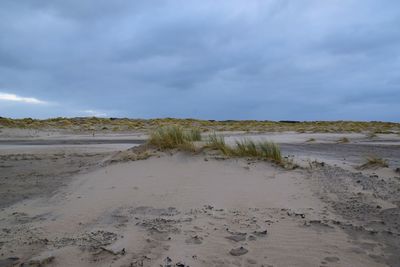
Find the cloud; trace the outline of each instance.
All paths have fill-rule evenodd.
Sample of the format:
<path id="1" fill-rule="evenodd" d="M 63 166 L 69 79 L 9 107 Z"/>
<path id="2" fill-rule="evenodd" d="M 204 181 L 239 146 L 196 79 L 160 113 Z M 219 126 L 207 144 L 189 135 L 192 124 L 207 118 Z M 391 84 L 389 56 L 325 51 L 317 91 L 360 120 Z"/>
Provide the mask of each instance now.
<path id="1" fill-rule="evenodd" d="M 23 97 L 13 94 L 8 93 L 4 93 L 0 92 L 0 101 L 8 101 L 24 103 L 29 104 L 48 104 L 48 102 L 31 97 Z"/>
<path id="2" fill-rule="evenodd" d="M 94 5 L 85 0 L 29 0 L 25 1 L 3 0 L 0 4 L 0 35 L 8 37 L 0 39 L 0 88 L 22 88 L 14 92 L 15 97 L 28 95 L 62 104 L 63 108 L 29 109 L 23 109 L 19 105 L 0 107 L 2 114 L 53 116 L 65 116 L 71 114 L 110 114 L 123 117 L 190 117 L 216 119 L 294 119 L 303 120 L 326 119 L 399 120 L 400 108 L 393 100 L 400 98 L 400 33 L 398 29 L 400 14 L 400 2 L 396 0 L 379 1 L 373 0 L 326 1 L 314 0 L 260 0 L 182 1 L 178 0 L 114 1 L 100 0 Z M 371 106 L 385 107 L 378 114 Z M 89 109 L 93 112 L 80 112 Z"/>
<path id="3" fill-rule="evenodd" d="M 107 117 L 108 116 L 107 113 L 95 110 L 83 110 L 82 113 L 86 115 L 85 116 L 103 117 Z"/>

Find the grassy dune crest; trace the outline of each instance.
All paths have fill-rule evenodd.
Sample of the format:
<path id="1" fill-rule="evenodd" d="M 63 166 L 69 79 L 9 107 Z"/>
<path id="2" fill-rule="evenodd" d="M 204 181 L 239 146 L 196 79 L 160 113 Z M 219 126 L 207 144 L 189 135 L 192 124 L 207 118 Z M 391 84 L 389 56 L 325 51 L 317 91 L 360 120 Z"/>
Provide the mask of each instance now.
<path id="1" fill-rule="evenodd" d="M 193 141 L 201 141 L 201 137 L 200 130 L 195 128 L 192 128 L 188 130 L 184 130 L 182 127 L 171 125 L 173 126 L 163 126 L 158 128 L 151 133 L 148 143 L 162 150 L 169 149 L 180 148 L 186 150 L 194 150 L 194 146 Z"/>
<path id="2" fill-rule="evenodd" d="M 282 163 L 282 158 L 280 149 L 278 145 L 272 142 L 264 141 L 260 141 L 256 142 L 252 140 L 248 139 L 237 140 L 234 146 L 230 146 L 226 144 L 223 137 L 213 134 L 209 136 L 207 147 L 217 150 L 221 151 L 224 155 L 238 157 L 250 157 L 270 160 L 278 163 Z"/>
<path id="3" fill-rule="evenodd" d="M 264 120 L 260 121 L 254 120 L 227 120 L 223 121 L 209 120 L 167 118 L 151 119 L 107 118 L 88 117 L 66 118 L 63 117 L 41 120 L 29 118 L 21 119 L 13 119 L 0 117 L 0 128 L 49 129 L 60 129 L 72 131 L 97 131 L 106 132 L 129 131 L 152 131 L 161 126 L 171 126 L 176 125 L 184 128 L 197 127 L 203 132 L 226 131 L 284 132 L 282 131 L 295 131 L 301 133 L 309 132 L 313 133 L 317 132 L 326 133 L 341 133 L 362 132 L 366 133 L 371 132 L 375 134 L 396 133 L 400 133 L 400 123 L 371 121 L 372 122 L 348 121 L 273 121 Z"/>

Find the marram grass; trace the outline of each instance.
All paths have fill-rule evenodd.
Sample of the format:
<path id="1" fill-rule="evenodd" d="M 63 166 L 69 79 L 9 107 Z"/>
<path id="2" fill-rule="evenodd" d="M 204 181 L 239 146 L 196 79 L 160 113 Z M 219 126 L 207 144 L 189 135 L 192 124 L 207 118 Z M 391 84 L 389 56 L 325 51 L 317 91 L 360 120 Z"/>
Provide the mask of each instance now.
<path id="1" fill-rule="evenodd" d="M 208 141 L 205 146 L 212 149 L 218 150 L 223 154 L 227 156 L 238 157 L 248 157 L 271 160 L 281 164 L 282 158 L 279 146 L 272 142 L 262 141 L 257 142 L 246 138 L 235 142 L 234 146 L 227 145 L 223 136 L 219 136 L 214 133 L 214 134 L 209 135 Z M 178 126 L 163 126 L 156 129 L 151 135 L 148 141 L 149 144 L 154 146 L 161 150 L 174 149 L 176 148 L 188 151 L 195 151 L 194 141 L 201 141 L 201 137 L 200 130 L 196 128 L 193 128 L 186 130 Z"/>
<path id="2" fill-rule="evenodd" d="M 169 149 L 180 148 L 186 150 L 194 150 L 194 146 L 193 141 L 201 141 L 201 137 L 200 130 L 195 128 L 189 130 L 185 130 L 181 127 L 172 125 L 170 126 L 165 126 L 159 127 L 153 131 L 149 138 L 148 143 L 162 150 Z"/>
<path id="3" fill-rule="evenodd" d="M 379 168 L 389 167 L 388 162 L 388 161 L 384 159 L 377 156 L 369 156 L 365 158 L 365 163 L 358 167 L 358 169 L 366 169 L 370 168 L 374 169 Z"/>
<path id="4" fill-rule="evenodd" d="M 218 136 L 214 133 L 215 134 L 210 135 L 208 140 L 207 147 L 217 150 L 222 151 L 220 152 L 227 156 L 244 157 L 250 157 L 271 160 L 279 163 L 282 162 L 282 158 L 280 149 L 278 145 L 272 142 L 264 141 L 255 142 L 255 141 L 248 139 L 244 139 L 236 141 L 234 146 L 230 146 L 226 144 L 224 139 L 222 136 Z"/>
<path id="5" fill-rule="evenodd" d="M 219 136 L 214 133 L 210 135 L 207 143 L 207 147 L 209 147 L 209 148 L 221 151 L 223 154 L 228 156 L 232 155 L 232 150 L 225 142 L 224 138 L 221 136 Z"/>

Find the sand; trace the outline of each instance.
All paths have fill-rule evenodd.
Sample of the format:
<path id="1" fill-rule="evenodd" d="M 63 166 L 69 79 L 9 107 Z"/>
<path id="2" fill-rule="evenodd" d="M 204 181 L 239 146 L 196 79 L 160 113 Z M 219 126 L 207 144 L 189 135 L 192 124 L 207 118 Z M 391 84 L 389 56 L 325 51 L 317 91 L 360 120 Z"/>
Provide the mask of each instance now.
<path id="1" fill-rule="evenodd" d="M 394 169 L 399 166 L 399 138 L 392 136 L 380 136 L 371 141 L 362 136 L 349 136 L 350 144 L 337 144 L 336 140 L 342 136 L 323 134 L 312 137 L 317 140 L 311 144 L 307 141 L 310 137 L 288 133 L 279 137 L 284 155 L 292 157 L 302 168 L 287 170 L 268 162 L 245 159 L 229 159 L 204 152 L 197 154 L 178 152 L 157 153 L 146 160 L 119 162 L 120 155 L 133 152 L 120 144 L 101 144 L 26 146 L 11 145 L 0 147 L 1 163 L 0 257 L 0 266 L 18 265 L 22 263 L 47 266 L 397 266 L 400 261 L 400 212 L 399 208 L 400 176 Z M 389 168 L 357 170 L 364 153 L 371 151 L 389 160 Z M 269 134 L 246 137 L 274 139 Z M 244 135 L 229 134 L 228 142 Z M 16 188 L 11 194 L 7 191 Z"/>

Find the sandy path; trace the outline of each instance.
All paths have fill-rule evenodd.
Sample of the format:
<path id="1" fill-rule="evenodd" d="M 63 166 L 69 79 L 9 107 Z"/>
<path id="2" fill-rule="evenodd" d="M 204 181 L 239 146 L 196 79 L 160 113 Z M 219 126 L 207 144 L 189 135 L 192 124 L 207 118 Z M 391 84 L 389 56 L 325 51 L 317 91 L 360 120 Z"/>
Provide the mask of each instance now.
<path id="1" fill-rule="evenodd" d="M 381 253 L 382 248 L 369 241 L 371 245 L 362 247 L 339 227 L 321 221 L 336 221 L 342 218 L 331 212 L 326 201 L 322 201 L 315 181 L 302 171 L 287 171 L 264 162 L 248 162 L 244 160 L 216 160 L 179 154 L 172 156 L 153 157 L 147 160 L 113 165 L 74 178 L 74 182 L 50 199 L 42 198 L 22 202 L 1 211 L 0 227 L 8 232 L 2 234 L 3 245 L 1 251 L 4 258 L 19 257 L 14 262 L 27 262 L 33 256 L 41 255 L 40 260 L 46 259 L 56 266 L 243 266 L 386 266 L 368 255 Z M 48 255 L 55 256 L 51 261 Z"/>

